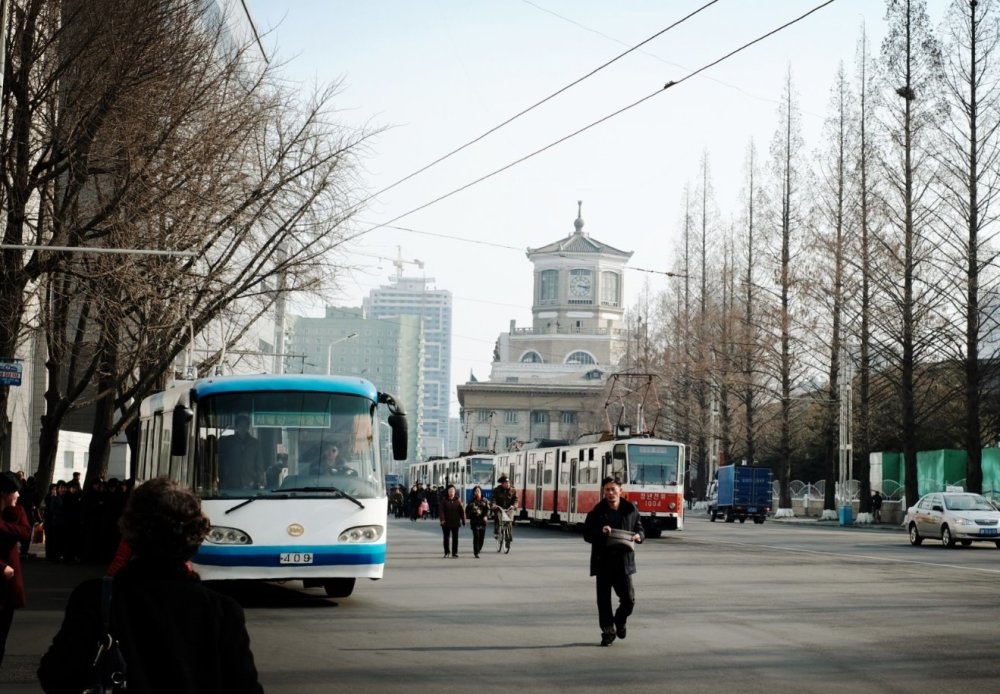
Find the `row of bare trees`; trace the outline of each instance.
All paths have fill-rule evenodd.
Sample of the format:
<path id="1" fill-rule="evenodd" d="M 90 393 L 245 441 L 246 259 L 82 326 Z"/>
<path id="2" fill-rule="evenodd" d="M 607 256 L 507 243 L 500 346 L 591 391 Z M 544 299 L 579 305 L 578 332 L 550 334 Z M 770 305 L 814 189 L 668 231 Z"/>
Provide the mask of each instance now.
<path id="1" fill-rule="evenodd" d="M 194 335 L 227 318 L 240 327 L 226 338 L 234 344 L 251 323 L 239 316 L 260 316 L 291 291 L 320 291 L 336 279 L 330 253 L 345 238 L 354 202 L 356 162 L 371 132 L 342 130 L 333 117 L 333 89 L 321 91 L 305 104 L 281 80 L 254 40 L 240 41 L 233 22 L 199 0 L 13 0 L 7 28 L 0 139 L 0 209 L 4 211 L 0 274 L 0 355 L 15 355 L 29 338 L 45 342 L 47 387 L 36 477 L 40 491 L 52 478 L 58 435 L 67 418 L 84 407 L 94 412 L 87 483 L 106 473 L 111 440 L 135 423 L 139 401 L 174 376 L 174 364 Z M 219 358 L 219 352 L 197 361 L 204 374 Z M 0 414 L 7 412 L 8 390 L 0 387 Z M 9 422 L 1 416 L 0 437 L 9 437 Z"/>
<path id="2" fill-rule="evenodd" d="M 651 362 L 634 366 L 661 374 L 670 411 L 660 422 L 660 432 L 690 442 L 698 486 L 703 488 L 712 441 L 718 441 L 720 459 L 770 464 L 781 483 L 780 507 L 790 508 L 789 481 L 794 477 L 828 480 L 826 508 L 834 508 L 842 393 L 850 386 L 855 476 L 863 482 L 862 510 L 867 510 L 869 452 L 898 449 L 904 452 L 906 500 L 917 497 L 917 450 L 953 446 L 968 451 L 967 486 L 982 491 L 981 449 L 1000 432 L 1000 396 L 996 376 L 999 305 L 995 202 L 1000 188 L 1000 8 L 995 0 L 953 0 L 941 28 L 931 27 L 924 0 L 886 0 L 887 33 L 879 52 L 873 52 L 862 27 L 853 71 L 842 66 L 834 75 L 822 139 L 810 147 L 803 139 L 792 67 L 788 72 L 768 157 L 763 160 L 753 142 L 748 144 L 741 207 L 727 218 L 713 208 L 709 156 L 703 158 L 696 187 L 683 194 L 681 242 L 675 253 L 677 281 L 657 302 Z"/>

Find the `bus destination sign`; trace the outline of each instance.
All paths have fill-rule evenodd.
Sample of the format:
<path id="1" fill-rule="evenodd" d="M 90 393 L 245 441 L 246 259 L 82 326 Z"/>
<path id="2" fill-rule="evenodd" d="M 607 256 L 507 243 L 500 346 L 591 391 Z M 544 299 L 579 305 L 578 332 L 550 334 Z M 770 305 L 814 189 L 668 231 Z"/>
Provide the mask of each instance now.
<path id="1" fill-rule="evenodd" d="M 20 386 L 22 381 L 22 366 L 20 362 L 0 361 L 0 386 Z"/>

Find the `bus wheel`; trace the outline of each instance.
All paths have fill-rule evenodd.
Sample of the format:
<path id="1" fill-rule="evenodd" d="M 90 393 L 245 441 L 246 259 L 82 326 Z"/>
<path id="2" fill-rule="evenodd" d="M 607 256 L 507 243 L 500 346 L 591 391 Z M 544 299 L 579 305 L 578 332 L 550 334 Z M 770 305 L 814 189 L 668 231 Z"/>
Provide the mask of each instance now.
<path id="1" fill-rule="evenodd" d="M 345 598 L 351 595 L 355 586 L 356 578 L 336 578 L 334 579 L 328 579 L 323 582 L 323 586 L 327 596 L 335 598 Z"/>
<path id="2" fill-rule="evenodd" d="M 657 538 L 661 537 L 662 531 L 659 527 L 653 526 L 651 525 L 644 528 L 646 536 L 650 538 Z"/>

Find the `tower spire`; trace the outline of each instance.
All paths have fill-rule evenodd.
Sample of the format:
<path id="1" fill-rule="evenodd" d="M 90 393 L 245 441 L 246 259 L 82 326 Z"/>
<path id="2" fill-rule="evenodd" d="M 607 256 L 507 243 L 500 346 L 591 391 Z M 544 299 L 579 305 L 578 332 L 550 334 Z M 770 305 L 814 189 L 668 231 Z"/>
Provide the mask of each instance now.
<path id="1" fill-rule="evenodd" d="M 582 218 L 582 200 L 578 200 L 578 216 L 574 223 L 574 226 L 577 233 L 583 233 L 584 220 Z"/>

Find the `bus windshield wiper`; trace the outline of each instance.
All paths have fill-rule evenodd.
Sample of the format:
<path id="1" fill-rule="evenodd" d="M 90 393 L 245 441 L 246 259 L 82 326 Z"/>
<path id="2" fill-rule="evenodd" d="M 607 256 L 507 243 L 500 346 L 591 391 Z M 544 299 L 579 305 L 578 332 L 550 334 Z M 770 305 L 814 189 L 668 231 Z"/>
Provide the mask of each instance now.
<path id="1" fill-rule="evenodd" d="M 361 508 L 365 508 L 364 504 L 354 497 L 346 492 L 332 485 L 326 486 L 310 486 L 302 487 L 282 488 L 280 492 L 333 492 L 337 493 L 351 501 Z"/>

